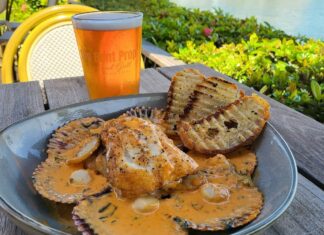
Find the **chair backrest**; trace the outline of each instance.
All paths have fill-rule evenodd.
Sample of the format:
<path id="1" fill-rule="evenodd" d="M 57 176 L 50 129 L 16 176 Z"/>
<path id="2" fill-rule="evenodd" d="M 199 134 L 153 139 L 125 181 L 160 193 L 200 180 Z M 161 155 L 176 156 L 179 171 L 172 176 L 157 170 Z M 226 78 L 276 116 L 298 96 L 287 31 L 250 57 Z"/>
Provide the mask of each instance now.
<path id="1" fill-rule="evenodd" d="M 6 47 L 3 59 L 2 78 L 2 83 L 12 83 L 14 79 L 13 73 L 14 59 L 15 55 L 19 52 L 18 67 L 18 77 L 19 81 L 40 80 L 73 76 L 78 76 L 83 75 L 82 68 L 75 38 L 71 21 L 71 17 L 75 14 L 84 12 L 95 11 L 96 9 L 87 6 L 79 5 L 61 5 L 47 8 L 36 13 L 23 22 L 16 30 L 10 39 Z"/>

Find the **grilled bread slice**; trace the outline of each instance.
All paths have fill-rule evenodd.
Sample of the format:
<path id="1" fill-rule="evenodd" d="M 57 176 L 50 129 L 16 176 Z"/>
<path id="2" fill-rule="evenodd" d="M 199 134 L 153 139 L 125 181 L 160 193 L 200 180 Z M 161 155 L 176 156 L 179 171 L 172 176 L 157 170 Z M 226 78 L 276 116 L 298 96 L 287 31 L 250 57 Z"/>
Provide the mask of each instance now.
<path id="1" fill-rule="evenodd" d="M 184 70 L 177 72 L 172 79 L 171 85 L 168 92 L 168 98 L 167 102 L 168 102 L 166 110 L 165 120 L 166 128 L 166 133 L 169 135 L 176 135 L 176 125 L 179 120 L 179 116 L 183 114 L 184 109 L 188 102 L 190 94 L 192 93 L 198 83 L 202 82 L 205 78 L 203 74 L 201 74 L 198 70 L 192 69 L 184 69 Z"/>
<path id="2" fill-rule="evenodd" d="M 178 125 L 178 133 L 185 146 L 190 149 L 202 153 L 211 154 L 231 152 L 241 146 L 247 145 L 253 142 L 261 132 L 266 122 L 270 116 L 270 106 L 267 101 L 256 95 L 246 96 L 223 108 L 205 118 L 195 121 L 190 122 L 186 121 L 181 121 Z"/>
<path id="3" fill-rule="evenodd" d="M 181 118 L 191 121 L 200 119 L 214 113 L 218 109 L 226 106 L 238 99 L 244 96 L 244 92 L 238 89 L 236 85 L 225 80 L 217 77 L 209 77 L 201 83 L 197 85 L 189 99 L 188 103 Z"/>

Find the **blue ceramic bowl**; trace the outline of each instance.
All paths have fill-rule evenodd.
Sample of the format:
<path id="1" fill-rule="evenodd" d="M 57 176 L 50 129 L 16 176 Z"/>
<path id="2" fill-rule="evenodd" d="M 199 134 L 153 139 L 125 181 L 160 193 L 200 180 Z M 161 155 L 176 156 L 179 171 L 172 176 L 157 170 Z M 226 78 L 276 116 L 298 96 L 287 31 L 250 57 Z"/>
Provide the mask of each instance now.
<path id="1" fill-rule="evenodd" d="M 90 116 L 98 116 L 106 119 L 115 117 L 131 107 L 138 106 L 165 107 L 166 101 L 166 93 L 161 94 L 149 94 L 106 99 L 78 104 L 46 112 L 16 123 L 7 128 L 0 133 L 0 206 L 13 220 L 19 226 L 24 230 L 32 234 L 44 233 L 53 234 L 73 234 L 77 232 L 72 222 L 71 215 L 72 206 L 61 205 L 51 202 L 37 194 L 32 184 L 31 175 L 37 165 L 46 158 L 45 149 L 48 139 L 54 130 L 68 121 L 79 118 Z M 264 206 L 260 215 L 252 222 L 240 228 L 229 232 L 235 234 L 250 234 L 264 229 L 276 220 L 289 206 L 295 194 L 297 185 L 297 170 L 294 158 L 287 144 L 271 124 L 268 124 L 262 134 L 253 145 L 258 159 L 258 165 L 254 177 L 254 182 L 264 194 Z M 205 234 L 202 232 L 192 232 L 196 234 Z"/>

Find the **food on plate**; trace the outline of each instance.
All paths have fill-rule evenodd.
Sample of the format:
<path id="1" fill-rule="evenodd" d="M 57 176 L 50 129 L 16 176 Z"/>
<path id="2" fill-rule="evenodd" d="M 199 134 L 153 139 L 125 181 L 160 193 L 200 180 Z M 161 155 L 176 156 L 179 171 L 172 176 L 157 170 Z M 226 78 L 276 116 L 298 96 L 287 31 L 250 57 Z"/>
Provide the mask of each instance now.
<path id="1" fill-rule="evenodd" d="M 107 162 L 106 155 L 106 151 L 105 149 L 101 147 L 98 151 L 98 153 L 94 155 L 93 155 L 84 162 L 84 167 L 87 169 L 91 169 L 102 175 L 106 177 L 108 176 Z"/>
<path id="2" fill-rule="evenodd" d="M 121 117 L 107 121 L 104 126 L 101 136 L 107 152 L 106 156 L 107 160 L 108 176 L 110 183 L 116 192 L 124 197 L 135 197 L 151 193 L 153 193 L 164 185 L 177 180 L 182 177 L 192 173 L 198 166 L 195 161 L 175 146 L 173 143 L 158 126 L 147 120 L 130 116 L 121 116 Z"/>
<path id="3" fill-rule="evenodd" d="M 52 136 L 49 141 L 47 152 L 47 157 L 50 159 L 54 159 L 57 161 L 61 160 L 64 161 L 69 160 L 76 157 L 76 155 L 84 146 L 82 141 L 95 135 L 101 132 L 101 128 L 104 124 L 104 120 L 96 117 L 89 117 L 87 118 L 83 118 L 71 121 L 63 126 L 57 129 Z"/>
<path id="4" fill-rule="evenodd" d="M 228 160 L 235 168 L 238 173 L 251 176 L 253 173 L 256 167 L 257 163 L 257 158 L 255 154 L 251 149 L 246 147 L 242 147 L 235 151 L 230 153 L 226 154 L 226 156 Z M 202 167 L 207 166 L 208 162 L 208 158 L 215 156 L 213 155 L 204 154 L 193 151 L 190 151 L 186 153 L 198 163 L 199 167 Z"/>
<path id="5" fill-rule="evenodd" d="M 98 149 L 100 144 L 100 140 L 98 136 L 94 135 L 90 137 L 80 141 L 80 143 L 74 148 L 67 151 L 62 155 L 67 156 L 68 159 L 67 162 L 69 164 L 74 164 L 82 162 L 88 158 Z M 72 158 L 69 158 L 69 156 L 72 156 Z"/>
<path id="6" fill-rule="evenodd" d="M 213 114 L 199 120 L 193 121 L 181 121 L 178 125 L 178 133 L 185 146 L 190 149 L 199 152 L 208 154 L 225 153 L 233 151 L 239 147 L 251 144 L 259 135 L 270 116 L 270 105 L 261 97 L 255 95 L 251 96 L 246 96 L 223 108 L 219 109 Z"/>
<path id="7" fill-rule="evenodd" d="M 171 198 L 165 201 L 166 206 L 161 203 L 161 207 L 167 207 L 171 216 L 175 222 L 180 224 L 184 228 L 190 228 L 200 230 L 208 230 L 215 231 L 238 227 L 249 222 L 257 217 L 261 210 L 263 203 L 263 197 L 259 190 L 254 186 L 250 177 L 238 174 L 224 155 L 219 154 L 216 156 L 208 159 L 206 166 L 200 167 L 197 174 L 203 183 L 197 190 L 189 191 L 177 191 L 172 194 Z"/>
<path id="8" fill-rule="evenodd" d="M 236 85 L 225 80 L 217 77 L 209 77 L 202 82 L 196 85 L 195 89 L 192 93 L 181 117 L 181 119 L 189 120 L 191 121 L 200 119 L 214 113 L 218 109 L 222 107 L 226 106 L 238 99 L 244 96 L 243 91 L 239 90 Z"/>
<path id="9" fill-rule="evenodd" d="M 48 199 L 54 201 L 64 203 L 74 203 L 82 199 L 82 198 L 104 192 L 109 186 L 107 178 L 101 175 L 96 174 L 96 172 L 90 169 L 84 169 L 82 164 L 75 164 L 69 165 L 63 162 L 58 162 L 47 160 L 40 164 L 35 170 L 33 174 L 33 183 L 35 188 L 39 194 Z"/>
<path id="10" fill-rule="evenodd" d="M 85 161 L 93 155 L 95 155 L 100 143 L 99 134 L 104 122 L 102 119 L 95 117 L 90 117 L 72 121 L 57 129 L 50 139 L 47 150 L 47 159 L 36 168 L 33 174 L 33 183 L 36 190 L 44 197 L 57 202 L 66 203 L 74 203 L 85 197 L 105 191 L 109 186 L 107 178 L 98 174 L 94 170 L 88 169 L 84 169 L 83 161 Z"/>
<path id="11" fill-rule="evenodd" d="M 169 215 L 162 213 L 161 208 L 163 202 L 152 198 L 145 202 L 145 197 L 138 200 L 125 199 L 121 200 L 114 193 L 110 193 L 97 197 L 90 197 L 79 202 L 77 206 L 74 207 L 73 212 L 73 219 L 79 231 L 83 232 L 83 234 L 92 235 L 92 234 L 109 235 L 119 235 L 123 234 L 132 235 L 148 235 L 156 233 L 156 234 L 179 235 L 186 235 L 187 231 L 178 224 L 173 221 Z M 134 204 L 141 199 L 141 204 L 146 205 L 144 212 L 134 209 Z M 154 212 L 152 213 L 147 212 L 147 208 L 151 208 Z M 156 209 L 157 200 L 159 203 L 158 209 Z"/>
<path id="12" fill-rule="evenodd" d="M 236 173 L 233 167 L 223 155 L 218 155 L 207 160 L 207 165 L 199 169 L 193 176 L 198 175 L 204 179 L 199 187 L 195 188 L 185 188 L 173 192 L 170 198 L 163 199 L 159 199 L 152 197 L 143 197 L 135 199 L 118 199 L 114 193 L 105 194 L 99 197 L 91 197 L 80 201 L 73 211 L 73 218 L 80 231 L 90 234 L 152 234 L 152 231 L 159 231 L 159 234 L 187 234 L 186 229 L 191 228 L 201 230 L 210 230 L 215 231 L 238 227 L 251 221 L 259 214 L 263 204 L 263 199 L 262 195 L 252 183 L 249 177 L 240 175 Z"/>
<path id="13" fill-rule="evenodd" d="M 252 175 L 257 165 L 257 159 L 256 155 L 251 149 L 244 147 L 232 152 L 225 155 L 228 159 L 234 166 L 237 172 L 241 174 L 248 175 Z"/>
<path id="14" fill-rule="evenodd" d="M 160 126 L 160 128 L 164 121 L 165 111 L 162 109 L 147 107 L 136 107 L 134 108 L 129 109 L 131 110 L 126 111 L 125 115 L 128 116 L 132 116 L 140 118 L 147 120 L 149 120 L 153 123 Z"/>
<path id="15" fill-rule="evenodd" d="M 127 116 L 132 116 L 148 120 L 157 125 L 165 132 L 166 127 L 165 124 L 164 119 L 165 115 L 165 111 L 162 109 L 147 107 L 136 107 L 134 108 L 129 109 L 131 110 L 126 111 L 124 115 Z"/>
<path id="16" fill-rule="evenodd" d="M 203 81 L 205 78 L 198 70 L 192 69 L 186 69 L 176 73 L 172 79 L 170 87 L 168 93 L 167 105 L 166 110 L 165 120 L 166 128 L 166 133 L 169 135 L 176 135 L 177 123 L 180 119 L 180 115 L 182 115 L 184 111 L 185 106 L 188 104 L 189 98 L 191 94 L 194 90 L 197 84 Z"/>
<path id="17" fill-rule="evenodd" d="M 33 183 L 36 190 L 44 197 L 56 202 L 67 203 L 77 203 L 72 212 L 74 222 L 80 232 L 87 235 L 96 234 L 102 235 L 127 234 L 151 234 L 157 231 L 161 234 L 188 234 L 188 229 L 216 231 L 239 227 L 255 219 L 261 211 L 263 204 L 263 196 L 251 179 L 257 164 L 257 157 L 247 145 L 251 144 L 260 134 L 270 116 L 270 105 L 263 99 L 257 95 L 245 96 L 236 85 L 216 77 L 205 78 L 198 70 L 186 69 L 179 72 L 173 77 L 169 91 L 166 109 L 135 107 L 118 117 L 106 121 L 95 117 L 83 118 L 72 121 L 57 129 L 49 140 L 47 151 L 47 159 L 36 168 L 33 174 Z"/>

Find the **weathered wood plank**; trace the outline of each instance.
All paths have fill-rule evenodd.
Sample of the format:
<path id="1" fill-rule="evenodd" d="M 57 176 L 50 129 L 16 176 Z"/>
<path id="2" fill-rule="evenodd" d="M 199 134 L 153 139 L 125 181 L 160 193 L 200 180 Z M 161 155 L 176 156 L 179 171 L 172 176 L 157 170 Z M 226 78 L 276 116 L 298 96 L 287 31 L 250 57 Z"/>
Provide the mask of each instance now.
<path id="1" fill-rule="evenodd" d="M 167 52 L 157 47 L 151 43 L 147 41 L 143 40 L 142 45 L 142 54 L 150 60 L 154 62 L 156 64 L 161 67 L 171 66 L 178 65 L 182 65 L 186 63 L 182 61 L 175 58 Z"/>
<path id="2" fill-rule="evenodd" d="M 272 99 L 257 92 L 259 94 L 268 100 L 271 105 L 271 121 L 287 142 L 294 154 L 299 168 L 307 178 L 318 185 L 323 188 L 324 184 L 324 140 L 324 125 L 311 118 L 304 115 Z M 241 84 L 225 75 L 219 73 L 212 69 L 200 64 L 194 64 L 190 65 L 178 66 L 171 67 L 159 68 L 160 72 L 170 79 L 178 71 L 184 68 L 188 68 L 189 67 L 198 69 L 207 76 L 219 76 L 236 83 L 249 94 L 256 91 L 246 86 Z"/>
<path id="3" fill-rule="evenodd" d="M 13 123 L 31 115 L 33 115 L 44 111 L 44 107 L 40 87 L 38 82 L 27 82 L 29 83 L 24 83 L 4 85 L 0 85 L 0 129 L 2 129 Z M 0 234 L 6 235 L 10 235 L 14 234 L 19 235 L 25 235 L 14 223 L 12 223 L 4 212 L 0 211 Z"/>
<path id="4" fill-rule="evenodd" d="M 39 113 L 44 111 L 44 106 L 42 97 L 40 87 L 38 82 L 30 82 L 26 83 L 12 84 L 4 85 L 0 85 L 0 130 L 15 122 L 24 118 L 31 115 Z"/>
<path id="5" fill-rule="evenodd" d="M 85 101 L 89 99 L 87 91 L 83 77 L 78 77 L 74 78 L 57 79 L 47 80 L 44 81 L 44 88 L 46 92 L 49 106 L 50 109 L 61 107 L 67 105 Z"/>
<path id="6" fill-rule="evenodd" d="M 21 230 L 13 223 L 12 223 L 4 212 L 0 211 L 0 234 L 3 235 L 28 235 Z"/>
<path id="7" fill-rule="evenodd" d="M 294 200 L 290 206 L 287 210 L 269 229 L 265 231 L 265 234 L 305 234 L 309 235 L 324 234 L 324 192 L 308 180 L 299 174 L 299 180 L 297 192 Z"/>
<path id="8" fill-rule="evenodd" d="M 141 78 L 140 89 L 140 93 L 152 93 L 167 92 L 169 88 L 169 80 L 167 79 L 162 75 L 154 69 L 146 69 L 141 71 Z"/>
<path id="9" fill-rule="evenodd" d="M 56 108 L 80 102 L 87 101 L 89 98 L 84 80 L 81 76 L 77 78 L 56 79 L 48 80 L 44 81 L 44 87 L 46 92 L 50 110 L 51 109 Z M 141 71 L 140 93 L 150 93 L 167 92 L 169 85 L 169 80 L 162 75 L 154 69 L 146 69 Z"/>

